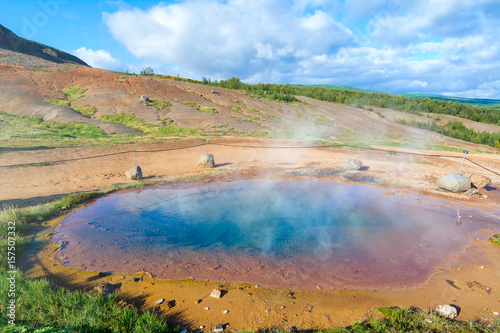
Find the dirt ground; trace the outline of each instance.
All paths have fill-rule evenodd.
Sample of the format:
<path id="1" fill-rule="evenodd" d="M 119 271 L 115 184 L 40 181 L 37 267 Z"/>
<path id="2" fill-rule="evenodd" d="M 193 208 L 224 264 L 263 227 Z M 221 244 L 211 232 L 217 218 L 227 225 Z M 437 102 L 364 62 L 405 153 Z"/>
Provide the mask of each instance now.
<path id="1" fill-rule="evenodd" d="M 450 194 L 438 189 L 434 182 L 438 178 L 451 173 L 458 173 L 462 162 L 462 154 L 450 152 L 414 151 L 409 149 L 385 148 L 399 153 L 369 150 L 348 150 L 344 147 L 327 147 L 305 148 L 305 142 L 249 138 L 212 138 L 208 150 L 215 156 L 216 168 L 207 171 L 199 169 L 195 163 L 207 148 L 201 139 L 177 139 L 155 144 L 107 147 L 62 148 L 15 152 L 0 155 L 0 205 L 24 206 L 42 202 L 75 192 L 104 188 L 116 183 L 128 182 L 123 172 L 134 164 L 133 153 L 108 155 L 136 149 L 135 162 L 142 168 L 145 179 L 169 181 L 185 177 L 207 175 L 227 181 L 252 178 L 277 180 L 303 178 L 286 172 L 340 167 L 350 158 L 360 159 L 365 167 L 360 171 L 352 172 L 352 177 L 324 180 L 358 183 L 370 180 L 370 185 L 403 193 L 414 193 L 433 198 L 440 198 L 478 210 L 498 213 L 500 200 L 499 190 L 500 177 L 468 161 L 464 163 L 463 172 L 467 177 L 474 173 L 484 174 L 493 180 L 490 186 L 479 191 L 479 195 L 467 199 L 463 194 Z M 49 242 L 51 230 L 61 221 L 62 217 L 37 227 L 33 235 L 33 246 L 22 257 L 22 269 L 31 277 L 45 277 L 60 285 L 75 289 L 90 289 L 101 283 L 106 282 L 119 286 L 119 293 L 127 301 L 143 309 L 154 309 L 167 316 L 170 322 L 186 328 L 211 330 L 217 323 L 228 324 L 230 330 L 273 327 L 322 328 L 350 324 L 356 321 L 378 317 L 377 307 L 393 306 L 406 307 L 415 306 L 425 310 L 441 304 L 454 304 L 462 308 L 458 319 L 465 320 L 496 317 L 493 312 L 500 312 L 500 248 L 488 243 L 489 236 L 500 231 L 498 220 L 493 219 L 490 228 L 471 238 L 471 244 L 466 251 L 447 259 L 425 283 L 397 288 L 345 289 L 330 292 L 318 291 L 294 291 L 262 288 L 252 285 L 185 280 L 181 281 L 167 281 L 155 280 L 147 273 L 102 275 L 63 267 L 54 257 L 58 248 Z M 473 161 L 497 173 L 500 169 L 500 158 L 494 153 L 476 153 L 467 155 Z M 220 300 L 208 296 L 214 287 L 227 291 Z M 166 302 L 158 307 L 153 303 L 160 298 L 176 301 L 175 306 L 169 309 Z M 44 166 L 13 166 L 13 165 L 44 162 Z M 407 154 L 412 153 L 444 155 L 448 157 L 435 157 Z"/>

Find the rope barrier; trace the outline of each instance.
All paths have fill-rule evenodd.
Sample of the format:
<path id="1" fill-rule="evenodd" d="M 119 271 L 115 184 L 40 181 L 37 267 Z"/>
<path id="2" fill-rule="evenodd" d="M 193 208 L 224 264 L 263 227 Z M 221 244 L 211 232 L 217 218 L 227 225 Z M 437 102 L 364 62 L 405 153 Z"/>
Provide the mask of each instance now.
<path id="1" fill-rule="evenodd" d="M 432 154 L 428 154 L 411 152 L 399 151 L 377 148 L 356 146 L 344 144 L 332 145 L 293 146 L 260 146 L 238 145 L 218 143 L 211 143 L 211 145 L 220 146 L 239 148 L 270 149 L 303 149 L 326 148 L 336 148 L 349 147 L 364 150 L 383 152 L 394 154 L 398 154 L 418 156 L 444 158 L 463 158 L 460 156 Z M 181 150 L 194 148 L 207 145 L 204 143 L 194 145 L 175 148 L 160 149 L 152 150 L 130 150 L 119 152 L 100 155 L 54 161 L 6 165 L 1 165 L 0 168 L 36 166 L 42 164 L 52 164 L 83 160 L 108 157 L 126 154 L 135 152 L 136 153 L 149 153 Z M 500 174 L 478 163 L 473 161 L 469 158 L 465 159 L 477 166 L 494 174 L 500 176 Z"/>

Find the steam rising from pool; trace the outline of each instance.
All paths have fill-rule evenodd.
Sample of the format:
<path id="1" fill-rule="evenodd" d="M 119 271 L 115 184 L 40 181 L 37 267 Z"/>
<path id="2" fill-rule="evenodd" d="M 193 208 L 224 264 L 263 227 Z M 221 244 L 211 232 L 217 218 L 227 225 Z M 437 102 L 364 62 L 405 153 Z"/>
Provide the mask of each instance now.
<path id="1" fill-rule="evenodd" d="M 342 287 L 400 285 L 422 282 L 430 276 L 442 259 L 464 250 L 469 243 L 469 235 L 485 226 L 485 223 L 474 223 L 469 219 L 457 225 L 456 210 L 427 203 L 415 196 L 387 195 L 386 191 L 368 187 L 317 181 L 287 181 L 277 182 L 250 180 L 227 183 L 221 185 L 176 189 L 148 189 L 137 192 L 118 193 L 104 198 L 69 215 L 56 230 L 53 240 L 63 240 L 68 243 L 57 255 L 66 266 L 89 270 L 128 273 L 147 271 L 159 278 L 178 279 L 193 277 L 198 280 L 204 279 L 256 283 L 264 286 L 301 289 L 319 288 L 326 290 Z"/>

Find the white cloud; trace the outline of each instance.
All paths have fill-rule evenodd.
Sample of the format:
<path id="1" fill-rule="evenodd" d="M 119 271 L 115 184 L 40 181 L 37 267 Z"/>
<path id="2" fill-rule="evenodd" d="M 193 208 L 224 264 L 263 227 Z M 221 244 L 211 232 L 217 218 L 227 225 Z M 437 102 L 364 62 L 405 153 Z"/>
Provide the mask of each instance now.
<path id="1" fill-rule="evenodd" d="M 248 82 L 301 83 L 334 83 L 351 85 L 367 89 L 396 92 L 474 94 L 500 98 L 500 89 L 489 76 L 500 78 L 500 29 L 497 23 L 500 12 L 500 4 L 495 0 L 425 0 L 421 1 L 377 0 L 368 2 L 360 0 L 344 1 L 308 0 L 258 0 L 254 1 L 234 0 L 219 1 L 199 0 L 189 0 L 172 3 L 161 3 L 146 10 L 121 5 L 114 13 L 104 13 L 103 18 L 113 37 L 144 63 L 155 63 L 169 74 L 180 73 L 195 78 L 205 76 L 217 79 L 237 76 Z M 85 49 L 89 54 L 86 60 L 95 59 L 102 67 L 118 65 L 108 52 L 99 56 Z"/>
<path id="2" fill-rule="evenodd" d="M 324 12 L 317 10 L 312 14 L 304 14 L 283 5 L 282 1 L 251 1 L 231 0 L 226 3 L 199 0 L 175 4 L 159 4 L 146 11 L 138 9 L 123 9 L 111 14 L 104 14 L 104 20 L 115 39 L 122 43 L 136 57 L 176 64 L 187 69 L 216 76 L 242 75 L 249 76 L 260 70 L 264 66 L 277 66 L 290 70 L 295 62 L 306 57 L 332 51 L 347 43 L 353 43 L 354 39 L 350 31 Z"/>
<path id="3" fill-rule="evenodd" d="M 111 54 L 104 50 L 93 50 L 82 47 L 74 51 L 71 53 L 84 61 L 92 67 L 111 70 L 119 70 L 123 69 L 124 65 L 120 60 L 113 58 Z"/>

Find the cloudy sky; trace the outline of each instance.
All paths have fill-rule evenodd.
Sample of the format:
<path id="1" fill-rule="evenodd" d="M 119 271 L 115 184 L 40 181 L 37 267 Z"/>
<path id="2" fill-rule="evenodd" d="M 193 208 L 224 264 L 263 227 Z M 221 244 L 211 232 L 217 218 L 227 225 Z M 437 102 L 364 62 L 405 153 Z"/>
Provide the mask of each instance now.
<path id="1" fill-rule="evenodd" d="M 235 76 L 249 83 L 339 84 L 377 91 L 435 94 L 476 98 L 500 98 L 500 0 L 291 0 L 225 0 L 129 1 L 19 0 L 3 2 L 0 14 L 0 23 L 20 36 L 53 46 L 76 55 L 94 67 L 138 72 L 145 67 L 152 67 L 155 72 L 198 79 L 204 77 L 218 79 Z"/>

